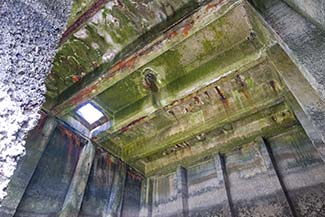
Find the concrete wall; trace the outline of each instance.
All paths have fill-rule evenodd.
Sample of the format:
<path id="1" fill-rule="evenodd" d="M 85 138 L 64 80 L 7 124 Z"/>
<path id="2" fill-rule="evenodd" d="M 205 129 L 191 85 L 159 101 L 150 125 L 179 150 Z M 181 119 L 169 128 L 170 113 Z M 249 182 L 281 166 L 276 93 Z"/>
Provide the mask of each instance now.
<path id="1" fill-rule="evenodd" d="M 140 194 L 142 177 L 121 161 L 99 148 L 95 148 L 93 144 L 72 131 L 71 129 L 63 124 L 59 123 L 54 119 L 44 117 L 37 128 L 31 132 L 27 140 L 27 155 L 20 160 L 16 171 L 8 187 L 8 197 L 5 198 L 3 205 L 0 209 L 0 217 L 14 217 L 67 216 L 79 216 L 83 217 L 90 216 L 137 216 L 140 208 Z M 48 128 L 48 124 L 49 120 L 55 123 L 52 128 Z"/>
<path id="2" fill-rule="evenodd" d="M 274 158 L 284 185 L 297 215 L 295 216 L 306 216 L 310 217 L 325 216 L 325 167 L 320 155 L 314 147 L 306 135 L 301 131 L 296 130 L 276 136 L 267 140 L 272 148 Z"/>
<path id="3" fill-rule="evenodd" d="M 317 25 L 324 30 L 325 30 L 325 2 L 322 0 L 285 0 L 285 2 L 298 11 L 304 16 L 308 18 Z"/>
<path id="4" fill-rule="evenodd" d="M 146 204 L 146 208 L 152 206 L 152 213 L 148 212 L 144 216 L 241 216 L 325 216 L 325 185 L 325 165 L 319 153 L 300 126 L 296 126 L 284 133 L 268 138 L 259 137 L 254 141 L 244 145 L 239 149 L 227 153 L 211 155 L 211 157 L 182 170 L 186 177 L 181 179 L 177 174 L 179 170 L 170 174 L 155 176 L 148 178 L 154 183 L 143 194 L 153 197 L 152 203 Z M 179 183 L 184 183 L 185 179 L 185 185 L 181 189 L 187 193 L 179 194 Z"/>
<path id="5" fill-rule="evenodd" d="M 66 129 L 61 126 L 55 129 L 54 133 L 43 154 L 30 182 L 20 203 L 16 212 L 15 216 L 42 216 L 53 215 L 59 212 L 62 206 L 75 170 L 81 150 L 82 143 L 74 138 L 79 139 L 79 138 L 72 134 L 66 133 Z"/>

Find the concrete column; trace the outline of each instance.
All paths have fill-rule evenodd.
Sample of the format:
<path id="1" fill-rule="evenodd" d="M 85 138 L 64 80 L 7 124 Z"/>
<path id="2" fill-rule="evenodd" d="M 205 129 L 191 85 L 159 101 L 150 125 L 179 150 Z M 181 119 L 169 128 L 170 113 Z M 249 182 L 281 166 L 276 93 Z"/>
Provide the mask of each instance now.
<path id="1" fill-rule="evenodd" d="M 90 140 L 82 149 L 80 155 L 72 180 L 67 193 L 65 199 L 62 210 L 59 214 L 59 217 L 77 217 L 79 213 L 85 190 L 93 161 L 95 156 L 95 147 Z"/>
<path id="2" fill-rule="evenodd" d="M 102 216 L 105 217 L 118 217 L 120 216 L 121 208 L 123 200 L 124 191 L 126 176 L 126 167 L 125 163 L 121 162 L 119 162 L 119 166 L 115 174 L 112 188 L 108 204 L 107 205 Z"/>
<path id="3" fill-rule="evenodd" d="M 324 9 L 323 5 L 325 5 L 323 0 L 315 0 L 311 1 L 301 0 L 283 0 L 293 6 L 294 6 L 294 9 L 290 7 L 282 1 L 275 1 L 255 0 L 254 1 L 260 3 L 256 5 L 261 12 L 266 21 L 276 34 L 274 34 L 285 51 L 300 70 L 301 74 L 306 78 L 311 86 L 324 101 L 325 99 L 325 64 L 324 60 L 325 56 L 324 49 L 325 51 L 325 32 L 320 27 L 324 27 L 325 20 L 323 20 L 324 14 L 312 14 L 317 7 L 318 13 L 323 13 Z M 311 5 L 314 9 L 309 8 L 309 12 L 303 12 L 299 9 L 306 8 Z M 260 5 L 270 4 L 265 2 L 272 2 L 268 7 L 263 9 Z M 316 27 L 310 20 L 314 20 L 314 23 L 319 23 Z M 307 16 L 312 19 L 307 20 L 304 16 Z M 295 10 L 302 12 L 301 14 L 297 13 Z"/>
<path id="4" fill-rule="evenodd" d="M 8 196 L 2 201 L 2 205 L 0 208 L 0 216 L 5 217 L 13 217 L 19 204 L 30 181 L 36 169 L 40 159 L 54 131 L 57 125 L 57 122 L 54 117 L 49 117 L 46 121 L 42 130 L 42 134 L 39 141 L 27 141 L 27 149 L 26 154 L 18 163 L 17 169 L 15 171 L 8 186 L 7 190 Z"/>
<path id="5" fill-rule="evenodd" d="M 273 170 L 276 175 L 277 178 L 283 194 L 284 194 L 287 204 L 290 210 L 290 216 L 296 217 L 297 215 L 294 208 L 293 203 L 292 203 L 287 191 L 287 190 L 282 179 L 282 177 L 279 171 L 275 160 L 273 154 L 271 147 L 268 145 L 262 137 L 258 137 L 255 141 L 259 146 L 261 151 L 260 152 L 263 158 L 265 164 L 269 169 Z"/>
<path id="6" fill-rule="evenodd" d="M 152 201 L 153 203 L 152 196 L 153 183 L 152 180 L 149 178 L 144 178 L 146 179 L 142 180 L 141 189 L 140 208 L 140 217 L 151 217 L 152 215 Z"/>
<path id="7" fill-rule="evenodd" d="M 224 158 L 219 154 L 214 156 L 214 161 L 216 169 L 217 176 L 218 182 L 218 186 L 223 186 L 224 191 L 223 193 L 225 194 L 221 195 L 216 195 L 216 197 L 222 197 L 226 198 L 226 203 L 225 207 L 224 216 L 233 216 L 232 211 L 233 207 L 232 203 L 231 196 L 229 189 L 229 184 L 226 170 Z"/>
<path id="8" fill-rule="evenodd" d="M 180 208 L 179 206 L 178 216 L 181 217 L 187 217 L 188 215 L 189 210 L 188 201 L 188 193 L 187 174 L 187 170 L 184 168 L 180 166 L 178 166 L 176 172 L 176 181 L 177 195 L 177 199 L 179 202 Z"/>
<path id="9" fill-rule="evenodd" d="M 321 98 L 315 91 L 296 66 L 290 59 L 288 55 L 283 51 L 279 45 L 274 45 L 268 53 L 271 58 L 273 64 L 278 71 L 281 77 L 292 94 L 297 102 L 299 106 L 305 114 L 307 118 L 321 137 L 323 142 L 325 142 L 325 102 Z"/>
<path id="10" fill-rule="evenodd" d="M 310 1 L 302 0 L 284 0 L 284 1 L 300 14 L 308 19 L 324 31 L 325 31 L 325 4 L 324 0 L 314 0 Z"/>
<path id="11" fill-rule="evenodd" d="M 287 101 L 294 113 L 296 117 L 299 121 L 305 132 L 311 141 L 314 146 L 318 151 L 320 154 L 323 161 L 325 162 L 325 144 L 320 134 L 315 127 L 308 118 L 304 111 L 302 109 L 293 97 L 287 97 Z"/>

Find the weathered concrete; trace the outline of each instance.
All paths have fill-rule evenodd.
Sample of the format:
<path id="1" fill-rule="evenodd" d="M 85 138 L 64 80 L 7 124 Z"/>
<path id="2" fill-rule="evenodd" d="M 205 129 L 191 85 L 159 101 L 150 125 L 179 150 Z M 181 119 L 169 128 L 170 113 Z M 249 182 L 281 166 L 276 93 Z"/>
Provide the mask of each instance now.
<path id="1" fill-rule="evenodd" d="M 20 159 L 18 166 L 6 191 L 8 195 L 2 202 L 0 209 L 0 215 L 3 217 L 13 217 L 22 198 L 33 175 L 43 153 L 57 125 L 57 121 L 52 117 L 42 117 L 41 121 L 35 129 L 29 133 L 29 135 L 26 140 L 27 141 L 26 146 L 27 151 L 25 156 Z"/>
<path id="2" fill-rule="evenodd" d="M 97 148 L 95 156 L 88 181 L 79 215 L 81 217 L 96 216 L 104 216 L 104 211 L 110 199 L 110 196 L 114 185 L 113 181 L 115 176 L 118 172 L 117 170 L 118 168 L 117 164 L 116 159 L 111 156 L 106 152 L 102 151 L 103 150 Z"/>
<path id="3" fill-rule="evenodd" d="M 259 13 L 246 0 L 219 0 L 205 1 L 189 0 L 175 1 L 167 0 L 141 1 L 78 0 L 75 5 L 69 28 L 62 39 L 60 51 L 48 82 L 50 89 L 47 109 L 79 131 L 73 129 L 65 124 L 57 127 L 24 193 L 15 215 L 28 217 L 49 216 L 100 217 L 140 217 L 272 216 L 324 216 L 324 139 L 325 107 L 322 92 L 323 42 L 324 34 L 320 25 L 310 11 L 303 12 L 276 0 L 264 1 L 252 0 Z M 90 100 L 104 113 L 106 119 L 91 126 L 75 115 L 75 108 Z M 30 6 L 53 17 L 61 16 L 47 6 L 50 2 L 44 1 L 44 7 L 39 7 L 30 1 Z M 97 147 L 89 151 L 86 142 L 79 133 L 87 134 L 95 131 L 90 139 Z M 104 124 L 96 130 L 91 131 L 96 124 Z M 138 174 L 137 170 L 143 172 L 145 177 Z M 302 53 L 306 48 L 308 56 Z"/>
<path id="4" fill-rule="evenodd" d="M 77 135 L 61 124 L 54 130 L 54 133 L 49 142 L 26 189 L 15 214 L 16 217 L 25 216 L 35 216 L 33 217 L 56 215 L 60 212 L 73 177 L 75 169 L 77 165 L 80 153 L 85 143 L 85 141 Z"/>
<path id="5" fill-rule="evenodd" d="M 181 201 L 178 200 L 177 193 L 177 187 L 176 174 L 174 171 L 173 173 L 161 176 L 156 177 L 152 177 L 153 181 L 153 190 L 152 194 L 153 194 L 152 212 L 152 216 L 162 217 L 166 216 L 177 216 L 179 210 L 179 208 L 181 212 L 183 209 L 179 207 Z"/>
<path id="6" fill-rule="evenodd" d="M 128 168 L 127 171 L 123 199 L 123 203 L 121 209 L 121 217 L 139 217 L 140 215 L 140 205 L 141 189 L 141 185 L 142 177 L 137 174 L 138 173 L 134 171 L 130 168 Z"/>
<path id="7" fill-rule="evenodd" d="M 312 22 L 317 25 L 324 30 L 325 30 L 325 2 L 321 0 L 315 0 L 311 1 L 307 0 L 283 0 L 292 7 L 298 12 L 300 13 L 307 18 Z"/>
<path id="8" fill-rule="evenodd" d="M 121 212 L 122 204 L 124 193 L 125 182 L 126 176 L 126 166 L 123 162 L 119 162 L 117 171 L 114 177 L 113 183 L 113 187 L 110 196 L 109 201 L 104 210 L 103 215 L 104 216 L 112 217 L 116 217 L 120 216 Z"/>
<path id="9" fill-rule="evenodd" d="M 51 67 L 51 63 L 57 45 L 70 11 L 71 0 L 55 1 L 21 0 L 13 1 L 3 0 L 0 6 L 0 200 L 5 196 L 4 189 L 7 185 L 12 174 L 16 166 L 16 163 L 20 156 L 24 154 L 24 138 L 27 132 L 35 126 L 40 116 L 38 113 L 44 101 L 45 85 L 45 78 Z"/>
<path id="10" fill-rule="evenodd" d="M 181 217 L 185 217 L 188 216 L 189 207 L 188 202 L 188 187 L 187 174 L 187 170 L 183 167 L 179 166 L 176 171 L 176 181 L 177 197 L 177 201 L 178 205 L 177 209 L 177 216 Z"/>
<path id="11" fill-rule="evenodd" d="M 122 216 L 126 217 L 130 216 L 134 217 L 139 215 L 140 211 L 140 193 L 141 182 L 143 177 L 131 168 L 126 169 L 127 165 L 99 148 L 95 148 L 93 144 L 74 132 L 68 127 L 60 123 L 56 126 L 57 121 L 53 118 L 46 119 L 43 119 L 30 135 L 27 145 L 27 154 L 19 161 L 19 165 L 9 186 L 8 193 L 0 210 L 1 217 L 11 217 L 66 216 L 85 217 Z"/>
<path id="12" fill-rule="evenodd" d="M 306 216 L 310 217 L 325 216 L 324 202 L 325 200 L 325 165 L 319 153 L 305 134 L 301 129 L 296 129 L 271 138 L 266 140 L 270 145 L 278 168 L 284 184 L 298 217 Z"/>
<path id="13" fill-rule="evenodd" d="M 310 84 L 317 92 L 324 101 L 325 99 L 325 64 L 323 60 L 325 56 L 325 32 L 310 22 L 291 8 L 286 4 L 280 1 L 275 1 L 274 4 L 266 9 L 262 9 L 262 15 L 270 26 L 278 34 L 280 43 L 282 43 L 284 49 L 293 60 Z M 318 10 L 323 10 L 320 6 Z M 318 3 L 323 5 L 325 3 Z M 312 1 L 316 4 L 316 1 Z"/>
<path id="14" fill-rule="evenodd" d="M 85 191 L 86 186 L 92 165 L 94 159 L 95 153 L 95 148 L 91 141 L 88 142 L 81 151 L 76 168 L 67 193 L 64 202 L 63 207 L 58 217 L 78 217 L 79 212 Z"/>
<path id="15" fill-rule="evenodd" d="M 279 74 L 282 78 L 290 91 L 295 98 L 299 105 L 299 106 L 304 112 L 307 117 L 323 140 L 325 142 L 325 103 L 321 98 L 315 91 L 291 60 L 289 59 L 287 54 L 281 49 L 279 45 L 274 45 L 268 53 L 271 58 L 271 62 L 272 62 L 279 72 Z"/>
<path id="16" fill-rule="evenodd" d="M 319 131 L 312 123 L 298 103 L 294 98 L 295 97 L 290 96 L 286 99 L 289 104 L 298 120 L 314 146 L 317 149 L 323 160 L 325 163 L 325 144 L 322 138 L 322 134 Z"/>
<path id="17" fill-rule="evenodd" d="M 252 143 L 245 146 L 238 151 L 227 153 L 226 158 L 226 165 L 229 178 L 230 188 L 230 192 L 232 199 L 234 210 L 234 216 L 292 216 L 286 199 L 276 175 L 264 144 Z"/>
<path id="18" fill-rule="evenodd" d="M 192 166 L 187 169 L 188 173 L 188 194 L 189 212 L 189 216 L 193 217 L 202 216 L 220 216 L 231 217 L 230 207 L 225 184 L 224 176 L 224 172 L 222 168 L 222 163 L 219 155 L 215 155 L 214 159 Z"/>
<path id="19" fill-rule="evenodd" d="M 142 181 L 141 188 L 141 195 L 140 204 L 141 208 L 140 209 L 140 217 L 152 217 L 152 205 L 153 187 L 153 183 L 151 179 L 152 178 L 146 178 Z"/>

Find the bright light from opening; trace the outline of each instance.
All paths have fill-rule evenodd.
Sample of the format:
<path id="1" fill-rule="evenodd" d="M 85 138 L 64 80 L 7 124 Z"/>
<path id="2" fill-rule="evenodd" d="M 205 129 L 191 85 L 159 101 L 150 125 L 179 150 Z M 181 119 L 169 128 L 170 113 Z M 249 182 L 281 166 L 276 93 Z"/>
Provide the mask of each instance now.
<path id="1" fill-rule="evenodd" d="M 92 124 L 94 123 L 103 117 L 104 117 L 104 114 L 96 108 L 90 103 L 87 103 L 87 104 L 81 107 L 77 110 L 77 114 L 81 116 L 84 119 L 90 124 Z"/>

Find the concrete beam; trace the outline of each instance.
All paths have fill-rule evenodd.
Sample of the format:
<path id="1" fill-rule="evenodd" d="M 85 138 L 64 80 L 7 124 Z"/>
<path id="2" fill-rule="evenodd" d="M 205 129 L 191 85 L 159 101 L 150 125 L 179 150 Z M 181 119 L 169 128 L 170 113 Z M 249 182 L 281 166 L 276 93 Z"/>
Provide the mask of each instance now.
<path id="1" fill-rule="evenodd" d="M 325 64 L 324 60 L 325 56 L 325 32 L 316 26 L 304 17 L 291 8 L 286 4 L 280 1 L 276 1 L 273 5 L 268 7 L 267 9 L 259 8 L 263 17 L 274 33 L 282 47 L 299 69 L 304 77 L 308 80 L 308 82 L 321 98 L 325 101 Z M 318 10 L 322 11 L 325 3 L 322 1 L 308 1 L 310 5 L 319 5 Z M 285 0 L 292 5 L 302 1 L 299 0 Z M 258 1 L 262 4 L 266 1 Z M 324 17 L 323 13 L 319 18 Z"/>
<path id="2" fill-rule="evenodd" d="M 323 29 L 325 32 L 325 2 L 322 0 L 314 0 L 310 1 L 306 0 L 284 0 L 284 1 L 299 13 L 303 16 L 307 18 L 316 25 Z"/>
<path id="3" fill-rule="evenodd" d="M 83 148 L 80 155 L 73 177 L 64 202 L 63 207 L 58 217 L 77 217 L 79 213 L 86 187 L 91 168 L 95 155 L 95 147 L 90 140 Z"/>
<path id="4" fill-rule="evenodd" d="M 309 138 L 314 146 L 318 151 L 323 161 L 325 162 L 325 144 L 320 133 L 319 132 L 311 122 L 303 110 L 294 98 L 292 95 L 291 97 L 287 97 L 287 101 L 292 110 Z"/>
<path id="5" fill-rule="evenodd" d="M 297 217 L 297 215 L 292 202 L 289 196 L 281 175 L 277 167 L 277 165 L 272 152 L 271 148 L 265 141 L 262 137 L 258 137 L 255 141 L 256 141 L 260 148 L 260 152 L 267 167 L 275 173 L 278 180 L 278 183 L 275 183 L 281 186 L 281 188 L 282 192 L 281 192 L 285 197 L 287 205 L 290 209 L 290 212 L 291 216 L 296 217 Z"/>
<path id="6" fill-rule="evenodd" d="M 42 130 L 39 142 L 34 143 L 34 141 L 27 141 L 27 149 L 26 154 L 18 163 L 17 169 L 12 177 L 7 189 L 7 196 L 2 202 L 0 209 L 0 216 L 5 217 L 13 217 L 15 213 L 29 183 L 36 169 L 40 159 L 54 131 L 57 125 L 57 122 L 54 117 L 49 117 L 46 121 Z"/>
<path id="7" fill-rule="evenodd" d="M 324 143 L 325 141 L 325 103 L 322 99 L 312 87 L 306 79 L 301 72 L 290 58 L 280 46 L 281 45 L 274 45 L 269 51 L 270 60 L 273 64 L 279 73 L 282 78 L 301 108 L 317 131 L 321 136 Z"/>
<path id="8" fill-rule="evenodd" d="M 52 107 L 51 111 L 56 115 L 63 116 L 74 109 L 83 102 L 98 95 L 110 87 L 142 67 L 167 51 L 171 49 L 192 36 L 197 32 L 203 29 L 208 25 L 228 13 L 233 9 L 242 4 L 242 1 L 236 0 L 218 1 L 217 0 L 210 2 L 213 4 L 204 6 L 183 21 L 174 26 L 168 31 L 145 46 L 128 57 L 118 62 L 111 67 L 109 66 L 104 66 L 100 69 L 103 71 L 102 76 L 97 77 L 95 80 L 89 83 L 82 89 L 75 92 L 69 91 L 66 96 L 61 94 L 60 99 L 57 104 Z M 214 3 L 216 7 L 211 7 Z"/>
<path id="9" fill-rule="evenodd" d="M 179 206 L 178 215 L 176 216 L 183 217 L 187 217 L 188 215 L 189 210 L 188 199 L 188 190 L 187 175 L 187 171 L 184 167 L 178 166 L 176 172 L 176 181 L 177 195 L 177 199 Z"/>
<path id="10" fill-rule="evenodd" d="M 148 175 L 159 174 L 174 170 L 177 163 L 186 166 L 193 164 L 193 162 L 198 161 L 206 156 L 211 156 L 212 153 L 227 152 L 246 143 L 254 140 L 257 136 L 266 135 L 274 135 L 280 132 L 286 131 L 290 127 L 294 126 L 297 122 L 293 114 L 287 106 L 281 103 L 281 104 L 271 107 L 263 111 L 248 115 L 245 118 L 232 122 L 233 129 L 227 131 L 219 135 L 215 135 L 223 128 L 216 128 L 210 131 L 205 131 L 206 137 L 205 141 L 192 144 L 190 148 L 186 148 L 180 149 L 173 154 L 163 156 L 156 160 L 151 161 L 146 164 L 145 174 Z M 190 142 L 193 136 L 184 141 Z M 214 135 L 209 137 L 209 134 Z M 286 114 L 284 118 L 283 114 Z"/>

